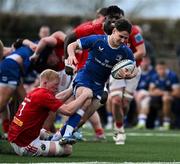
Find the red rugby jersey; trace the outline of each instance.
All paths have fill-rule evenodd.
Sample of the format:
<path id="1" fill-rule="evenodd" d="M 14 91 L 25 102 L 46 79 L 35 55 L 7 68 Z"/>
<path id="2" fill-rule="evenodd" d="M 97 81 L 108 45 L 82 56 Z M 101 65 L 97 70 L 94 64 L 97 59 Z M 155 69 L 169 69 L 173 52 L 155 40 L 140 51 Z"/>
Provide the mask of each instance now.
<path id="1" fill-rule="evenodd" d="M 134 54 L 136 52 L 136 48 L 139 44 L 140 45 L 144 43 L 144 40 L 140 32 L 137 27 L 133 25 L 132 27 L 132 31 L 129 37 L 129 39 L 128 43 L 130 47 Z M 136 60 L 137 67 L 139 64 L 140 66 L 140 64 L 142 60 L 141 58 L 140 60 Z"/>
<path id="2" fill-rule="evenodd" d="M 64 69 L 65 66 L 64 61 L 64 42 L 62 40 L 58 39 L 57 40 L 57 44 L 55 48 L 54 49 L 55 52 L 57 57 L 58 57 L 59 61 L 57 64 L 56 69 L 55 67 L 56 71 L 60 71 Z"/>
<path id="3" fill-rule="evenodd" d="M 62 104 L 61 100 L 56 99 L 52 92 L 44 88 L 36 88 L 36 89 L 29 93 L 19 107 L 17 112 L 13 119 L 12 124 L 11 122 L 10 128 L 8 134 L 8 140 L 11 142 L 15 143 L 19 146 L 23 147 L 28 145 L 35 139 L 39 136 L 40 130 L 42 128 L 43 124 L 46 119 L 48 115 L 49 111 L 51 111 L 55 112 Z"/>
<path id="4" fill-rule="evenodd" d="M 88 22 L 90 23 L 84 23 L 80 25 L 76 28 L 75 27 L 74 32 L 77 38 L 85 37 L 91 35 L 104 34 L 103 25 L 102 23 L 92 23 Z M 82 68 L 84 65 L 88 57 L 88 52 L 87 50 L 83 50 L 83 52 L 78 54 L 77 55 L 78 64 L 77 66 L 78 70 Z"/>

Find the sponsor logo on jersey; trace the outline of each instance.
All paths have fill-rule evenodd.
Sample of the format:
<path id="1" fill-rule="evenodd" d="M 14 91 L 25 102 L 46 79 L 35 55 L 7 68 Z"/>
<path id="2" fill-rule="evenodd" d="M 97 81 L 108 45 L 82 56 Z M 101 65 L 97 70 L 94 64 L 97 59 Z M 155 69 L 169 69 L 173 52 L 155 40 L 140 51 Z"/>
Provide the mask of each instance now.
<path id="1" fill-rule="evenodd" d="M 98 50 L 102 52 L 104 49 L 104 48 L 99 46 Z"/>
<path id="2" fill-rule="evenodd" d="M 95 61 L 104 67 L 110 68 L 114 67 L 113 66 L 105 62 L 101 61 L 97 58 L 95 58 Z"/>
<path id="3" fill-rule="evenodd" d="M 14 117 L 13 122 L 17 125 L 21 127 L 23 126 L 23 122 L 19 119 L 16 117 Z"/>
<path id="4" fill-rule="evenodd" d="M 8 81 L 8 84 L 15 85 L 17 85 L 17 81 Z"/>

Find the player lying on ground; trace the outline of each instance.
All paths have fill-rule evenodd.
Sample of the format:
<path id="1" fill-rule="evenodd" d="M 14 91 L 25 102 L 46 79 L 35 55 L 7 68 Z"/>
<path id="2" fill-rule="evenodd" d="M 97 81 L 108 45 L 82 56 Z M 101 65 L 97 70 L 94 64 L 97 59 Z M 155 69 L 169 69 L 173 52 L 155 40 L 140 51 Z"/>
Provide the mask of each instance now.
<path id="1" fill-rule="evenodd" d="M 44 122 L 48 115 L 49 111 L 55 112 L 58 110 L 63 114 L 68 116 L 73 114 L 80 107 L 84 104 L 86 100 L 92 97 L 92 92 L 89 90 L 88 94 L 82 93 L 79 99 L 73 101 L 68 104 L 63 104 L 63 101 L 56 98 L 55 95 L 58 89 L 59 81 L 60 83 L 59 75 L 57 72 L 50 69 L 47 69 L 40 74 L 40 87 L 35 89 L 26 96 L 24 100 L 19 107 L 18 111 L 14 117 L 9 130 L 8 139 L 15 152 L 19 155 L 40 156 L 56 156 L 69 155 L 72 153 L 72 149 L 71 145 L 65 145 L 61 146 L 58 141 L 46 141 L 40 140 L 39 135 L 41 129 Z"/>

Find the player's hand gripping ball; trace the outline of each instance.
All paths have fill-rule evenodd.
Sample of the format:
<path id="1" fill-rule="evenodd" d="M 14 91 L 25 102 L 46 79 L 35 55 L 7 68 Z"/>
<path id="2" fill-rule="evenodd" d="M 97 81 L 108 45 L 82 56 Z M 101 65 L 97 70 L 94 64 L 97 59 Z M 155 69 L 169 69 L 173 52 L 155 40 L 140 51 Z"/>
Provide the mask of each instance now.
<path id="1" fill-rule="evenodd" d="M 114 66 L 111 71 L 111 74 L 113 78 L 118 79 L 130 79 L 136 76 L 136 75 L 138 71 L 137 66 L 136 68 L 136 63 L 134 61 L 127 59 L 123 59 L 125 60 L 122 60 L 115 65 Z"/>

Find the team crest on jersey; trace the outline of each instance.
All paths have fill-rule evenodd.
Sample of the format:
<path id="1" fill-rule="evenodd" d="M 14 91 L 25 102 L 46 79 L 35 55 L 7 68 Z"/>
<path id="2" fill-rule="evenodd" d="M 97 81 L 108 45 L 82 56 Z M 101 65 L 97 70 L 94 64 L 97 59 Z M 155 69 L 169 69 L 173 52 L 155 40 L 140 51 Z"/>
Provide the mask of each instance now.
<path id="1" fill-rule="evenodd" d="M 122 59 L 122 55 L 117 55 L 116 60 L 119 61 Z"/>
<path id="2" fill-rule="evenodd" d="M 46 149 L 46 145 L 42 143 L 41 146 L 40 146 L 43 151 L 47 150 Z"/>
<path id="3" fill-rule="evenodd" d="M 139 42 L 143 41 L 142 35 L 138 33 L 138 34 L 135 35 L 135 39 L 136 43 L 141 43 Z"/>

